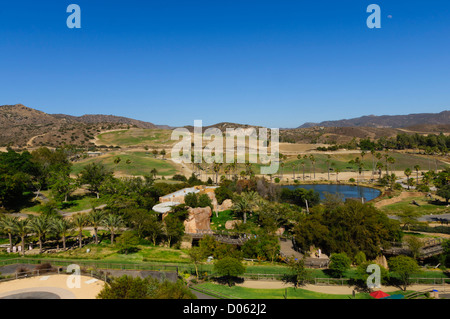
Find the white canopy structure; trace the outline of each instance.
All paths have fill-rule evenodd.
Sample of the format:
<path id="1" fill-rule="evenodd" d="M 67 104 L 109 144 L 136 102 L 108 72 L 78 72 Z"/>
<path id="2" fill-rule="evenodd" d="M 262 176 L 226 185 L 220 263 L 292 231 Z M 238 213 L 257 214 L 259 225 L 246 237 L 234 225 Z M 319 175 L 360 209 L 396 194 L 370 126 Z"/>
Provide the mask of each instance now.
<path id="1" fill-rule="evenodd" d="M 169 212 L 172 208 L 172 207 L 180 205 L 182 203 L 171 201 L 169 202 L 164 202 L 156 205 L 151 209 L 154 211 L 158 213 L 163 214 Z"/>

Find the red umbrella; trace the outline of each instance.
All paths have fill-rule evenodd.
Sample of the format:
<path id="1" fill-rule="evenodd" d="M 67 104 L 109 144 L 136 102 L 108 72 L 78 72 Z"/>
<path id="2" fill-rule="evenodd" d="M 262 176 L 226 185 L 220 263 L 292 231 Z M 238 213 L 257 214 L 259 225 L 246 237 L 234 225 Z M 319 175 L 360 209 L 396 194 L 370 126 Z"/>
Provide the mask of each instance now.
<path id="1" fill-rule="evenodd" d="M 375 291 L 371 293 L 370 292 L 370 296 L 375 297 L 373 298 L 379 299 L 390 296 L 390 295 L 382 291 Z"/>

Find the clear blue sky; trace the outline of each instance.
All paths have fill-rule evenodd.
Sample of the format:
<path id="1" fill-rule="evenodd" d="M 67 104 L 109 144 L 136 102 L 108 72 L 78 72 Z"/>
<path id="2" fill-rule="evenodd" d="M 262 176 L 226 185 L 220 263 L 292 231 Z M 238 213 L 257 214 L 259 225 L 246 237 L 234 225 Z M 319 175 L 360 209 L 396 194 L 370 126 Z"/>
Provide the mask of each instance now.
<path id="1" fill-rule="evenodd" d="M 113 114 L 173 126 L 193 125 L 194 119 L 201 119 L 205 125 L 226 121 L 277 127 L 296 127 L 304 123 L 355 117 L 365 115 L 402 114 L 443 111 L 450 108 L 450 1 L 416 0 L 355 0 L 289 1 L 207 0 L 203 1 L 145 0 L 110 1 L 92 0 L 37 0 L 24 1 L 3 1 L 0 5 L 0 104 L 22 104 L 48 113 L 85 114 Z M 81 7 L 82 28 L 77 30 L 66 28 L 67 6 L 73 2 Z M 371 2 L 381 6 L 382 29 L 368 29 L 366 8 Z"/>

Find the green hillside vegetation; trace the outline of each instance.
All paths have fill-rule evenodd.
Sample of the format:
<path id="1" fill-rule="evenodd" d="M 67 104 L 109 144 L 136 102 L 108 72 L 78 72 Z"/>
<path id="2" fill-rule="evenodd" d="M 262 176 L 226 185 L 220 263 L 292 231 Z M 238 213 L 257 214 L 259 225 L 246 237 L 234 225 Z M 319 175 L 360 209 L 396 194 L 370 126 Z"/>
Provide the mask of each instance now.
<path id="1" fill-rule="evenodd" d="M 173 144 L 176 142 L 171 140 L 171 130 L 155 129 L 146 129 L 132 128 L 134 129 L 123 130 L 103 133 L 98 135 L 99 144 L 121 146 L 121 147 L 134 146 L 159 146 L 165 144 Z"/>

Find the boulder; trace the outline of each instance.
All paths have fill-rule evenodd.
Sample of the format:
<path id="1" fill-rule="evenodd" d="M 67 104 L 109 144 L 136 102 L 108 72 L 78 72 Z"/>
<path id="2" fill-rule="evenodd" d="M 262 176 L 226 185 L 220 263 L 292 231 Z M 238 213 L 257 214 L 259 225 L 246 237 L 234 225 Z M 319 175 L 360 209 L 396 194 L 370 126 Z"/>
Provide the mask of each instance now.
<path id="1" fill-rule="evenodd" d="M 385 269 L 389 269 L 386 257 L 383 255 L 379 256 L 373 261 L 377 264 L 385 268 Z"/>
<path id="2" fill-rule="evenodd" d="M 242 220 L 229 220 L 225 223 L 225 227 L 227 230 L 231 230 L 234 229 L 235 225 L 237 224 L 241 224 L 242 222 Z"/>
<path id="3" fill-rule="evenodd" d="M 211 207 L 199 208 L 189 208 L 188 211 L 189 214 L 187 218 L 184 223 L 185 227 L 185 233 L 189 233 L 194 234 L 198 233 L 211 232 L 210 225 L 210 219 L 212 215 Z"/>
<path id="4" fill-rule="evenodd" d="M 217 209 L 216 210 L 220 212 L 223 211 L 231 209 L 231 208 L 233 205 L 232 201 L 231 199 L 227 199 L 223 201 L 221 205 L 217 205 Z"/>

